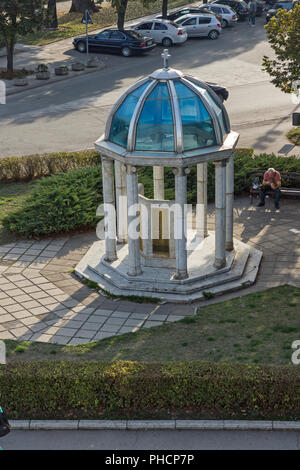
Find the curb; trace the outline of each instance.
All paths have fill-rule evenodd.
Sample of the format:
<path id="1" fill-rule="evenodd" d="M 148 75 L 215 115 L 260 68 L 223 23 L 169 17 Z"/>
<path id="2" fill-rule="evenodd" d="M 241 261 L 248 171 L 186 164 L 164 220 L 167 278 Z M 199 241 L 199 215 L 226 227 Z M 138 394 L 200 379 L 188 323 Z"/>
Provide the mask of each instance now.
<path id="1" fill-rule="evenodd" d="M 6 96 L 10 96 L 45 86 L 53 84 L 59 83 L 66 80 L 70 80 L 77 77 L 100 71 L 106 68 L 107 66 L 105 63 L 94 68 L 86 69 L 83 71 L 76 72 L 72 75 L 68 75 L 62 76 L 57 79 L 53 77 L 47 80 L 41 80 L 28 85 L 19 87 L 15 86 L 11 88 L 7 88 L 6 92 Z"/>
<path id="2" fill-rule="evenodd" d="M 125 431 L 132 430 L 196 430 L 200 431 L 209 430 L 234 430 L 247 431 L 251 430 L 272 431 L 300 431 L 300 421 L 268 421 L 234 420 L 10 420 L 12 430 L 121 430 Z"/>

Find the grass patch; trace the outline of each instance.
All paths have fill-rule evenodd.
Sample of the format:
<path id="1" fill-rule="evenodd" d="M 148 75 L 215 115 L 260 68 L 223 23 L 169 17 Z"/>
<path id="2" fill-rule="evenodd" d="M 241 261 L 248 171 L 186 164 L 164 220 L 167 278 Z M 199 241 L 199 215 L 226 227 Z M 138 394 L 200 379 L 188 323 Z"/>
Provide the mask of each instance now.
<path id="1" fill-rule="evenodd" d="M 300 145 L 300 126 L 292 129 L 286 134 L 289 140 L 296 145 Z"/>
<path id="2" fill-rule="evenodd" d="M 24 68 L 22 69 L 15 69 L 13 73 L 9 73 L 6 69 L 0 69 L 0 79 L 6 79 L 10 80 L 16 78 L 24 78 L 35 73 L 33 70 L 28 70 Z"/>
<path id="3" fill-rule="evenodd" d="M 82 17 L 82 13 L 78 13 L 58 12 L 58 29 L 53 31 L 43 30 L 36 32 L 20 39 L 20 42 L 35 45 L 44 45 L 75 36 L 85 35 L 85 25 L 81 23 Z M 99 12 L 92 13 L 93 25 L 90 25 L 89 32 L 95 31 L 112 25 L 116 25 L 117 19 L 117 15 L 109 3 L 103 4 Z M 144 7 L 140 1 L 129 1 L 126 14 L 126 21 L 130 20 L 161 11 L 161 0 L 156 0 L 149 5 L 149 8 Z M 169 0 L 169 9 L 186 4 L 186 0 Z"/>
<path id="4" fill-rule="evenodd" d="M 10 243 L 18 239 L 16 235 L 7 230 L 3 228 L 2 222 L 3 218 L 9 213 L 16 210 L 20 209 L 22 207 L 25 200 L 34 190 L 35 181 L 27 183 L 19 182 L 21 183 L 1 184 L 0 187 L 0 244 Z"/>
<path id="5" fill-rule="evenodd" d="M 76 361 L 80 360 L 97 361 L 109 361 L 124 360 L 148 362 L 163 361 L 181 361 L 208 360 L 216 362 L 272 364 L 277 365 L 290 365 L 292 352 L 291 344 L 294 340 L 299 339 L 300 331 L 299 321 L 300 307 L 299 289 L 291 286 L 281 286 L 261 292 L 259 296 L 252 294 L 244 296 L 224 302 L 199 308 L 196 317 L 188 317 L 177 322 L 138 331 L 104 339 L 100 341 L 76 346 L 66 346 L 33 342 L 26 342 L 26 349 L 22 354 L 22 361 L 57 360 Z M 17 344 L 25 345 L 12 340 L 5 340 L 8 354 L 8 363 L 20 360 L 20 355 L 16 351 Z M 236 323 L 219 323 L 226 317 L 236 320 Z M 289 307 L 288 302 L 291 298 L 298 304 L 294 307 Z M 255 304 L 255 310 L 248 306 L 250 298 Z M 282 318 L 285 313 L 290 314 L 283 321 Z"/>

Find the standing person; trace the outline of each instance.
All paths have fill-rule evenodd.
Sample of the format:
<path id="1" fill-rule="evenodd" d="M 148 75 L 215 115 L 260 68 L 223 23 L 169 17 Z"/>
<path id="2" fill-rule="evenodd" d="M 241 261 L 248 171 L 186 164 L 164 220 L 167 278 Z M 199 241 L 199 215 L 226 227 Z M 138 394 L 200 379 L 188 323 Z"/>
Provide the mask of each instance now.
<path id="1" fill-rule="evenodd" d="M 275 208 L 279 210 L 280 189 L 281 181 L 281 177 L 280 173 L 273 168 L 269 168 L 264 174 L 262 186 L 260 188 L 259 192 L 260 202 L 257 207 L 261 207 L 265 205 L 265 192 L 266 190 L 270 190 L 274 191 L 275 195 Z"/>
<path id="2" fill-rule="evenodd" d="M 251 23 L 252 27 L 254 27 L 256 22 L 256 18 L 257 4 L 255 0 L 250 0 L 250 2 L 248 4 L 249 16 L 248 20 L 249 22 L 249 26 Z"/>

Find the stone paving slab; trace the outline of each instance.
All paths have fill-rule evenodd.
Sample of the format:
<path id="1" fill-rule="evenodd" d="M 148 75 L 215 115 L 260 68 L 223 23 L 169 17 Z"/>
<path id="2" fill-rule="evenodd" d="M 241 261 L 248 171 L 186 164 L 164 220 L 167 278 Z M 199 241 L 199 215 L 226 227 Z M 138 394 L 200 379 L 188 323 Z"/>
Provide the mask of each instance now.
<path id="1" fill-rule="evenodd" d="M 272 204 L 268 210 L 251 205 L 248 198 L 235 199 L 234 218 L 234 237 L 263 251 L 263 258 L 260 271 L 255 285 L 242 291 L 191 305 L 157 304 L 140 304 L 121 299 L 111 299 L 88 288 L 72 275 L 71 269 L 97 238 L 93 233 L 40 241 L 21 241 L 0 246 L 0 339 L 28 340 L 52 343 L 76 345 L 163 324 L 177 321 L 188 315 L 194 315 L 198 307 L 268 288 L 289 283 L 300 288 L 300 217 L 295 217 L 299 209 L 299 201 L 282 200 L 280 212 L 273 210 Z M 214 208 L 210 204 L 208 222 L 210 230 L 214 225 Z M 47 261 L 43 267 L 33 268 L 44 253 L 48 253 Z M 19 266 L 17 261 L 26 256 L 30 257 L 28 266 Z"/>

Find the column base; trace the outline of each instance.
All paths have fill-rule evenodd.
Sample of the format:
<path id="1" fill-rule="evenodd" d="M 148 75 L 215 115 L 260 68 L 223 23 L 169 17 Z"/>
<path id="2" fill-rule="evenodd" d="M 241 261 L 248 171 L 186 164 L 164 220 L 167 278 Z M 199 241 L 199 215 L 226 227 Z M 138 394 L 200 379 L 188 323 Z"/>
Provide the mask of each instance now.
<path id="1" fill-rule="evenodd" d="M 113 256 L 106 256 L 104 259 L 104 261 L 108 262 L 112 262 L 117 260 L 118 259 L 117 255 Z"/>
<path id="2" fill-rule="evenodd" d="M 140 275 L 144 272 L 141 270 L 140 270 L 135 273 L 127 272 L 127 275 L 133 277 L 135 277 Z"/>
<path id="3" fill-rule="evenodd" d="M 232 251 L 234 250 L 234 246 L 232 241 L 230 242 L 226 242 L 225 247 L 226 251 Z"/>
<path id="4" fill-rule="evenodd" d="M 216 269 L 220 269 L 226 266 L 226 259 L 221 259 L 223 260 L 217 259 L 215 259 L 214 266 Z"/>
<path id="5" fill-rule="evenodd" d="M 179 273 L 181 272 L 177 273 L 176 273 L 173 278 L 174 279 L 179 280 L 183 280 L 188 278 L 189 276 L 187 272 Z"/>

